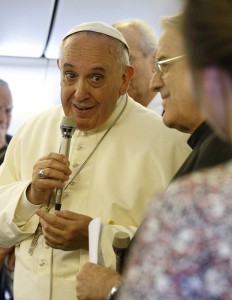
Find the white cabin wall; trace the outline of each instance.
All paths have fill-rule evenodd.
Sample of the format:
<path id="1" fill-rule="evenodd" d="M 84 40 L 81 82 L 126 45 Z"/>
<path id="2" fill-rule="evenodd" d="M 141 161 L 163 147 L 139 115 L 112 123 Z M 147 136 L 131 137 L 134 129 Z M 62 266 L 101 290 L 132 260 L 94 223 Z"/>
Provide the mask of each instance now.
<path id="1" fill-rule="evenodd" d="M 11 124 L 8 133 L 13 135 L 17 130 L 27 119 L 45 109 L 60 102 L 59 70 L 55 60 L 50 60 L 42 58 L 38 59 L 26 58 L 4 57 L 0 57 L 0 63 L 1 69 L 0 74 L 0 78 L 8 82 L 9 85 L 12 92 L 14 105 Z"/>

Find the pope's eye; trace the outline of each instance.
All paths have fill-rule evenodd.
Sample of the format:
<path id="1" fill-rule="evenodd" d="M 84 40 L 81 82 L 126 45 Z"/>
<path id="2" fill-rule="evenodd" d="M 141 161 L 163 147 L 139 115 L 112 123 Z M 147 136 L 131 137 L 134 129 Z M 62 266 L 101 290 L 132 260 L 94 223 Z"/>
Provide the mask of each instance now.
<path id="1" fill-rule="evenodd" d="M 100 75 L 93 75 L 92 78 L 93 81 L 97 82 L 102 81 L 100 80 L 104 77 Z"/>

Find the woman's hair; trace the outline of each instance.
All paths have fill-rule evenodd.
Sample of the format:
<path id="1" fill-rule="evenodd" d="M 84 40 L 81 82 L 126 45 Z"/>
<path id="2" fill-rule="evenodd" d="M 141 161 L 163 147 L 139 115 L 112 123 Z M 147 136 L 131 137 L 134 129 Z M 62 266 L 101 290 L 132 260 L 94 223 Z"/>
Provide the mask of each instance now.
<path id="1" fill-rule="evenodd" d="M 186 0 L 183 16 L 183 32 L 185 45 L 187 54 L 188 54 L 190 63 L 193 69 L 199 69 L 213 65 L 225 70 L 232 75 L 232 0 Z"/>

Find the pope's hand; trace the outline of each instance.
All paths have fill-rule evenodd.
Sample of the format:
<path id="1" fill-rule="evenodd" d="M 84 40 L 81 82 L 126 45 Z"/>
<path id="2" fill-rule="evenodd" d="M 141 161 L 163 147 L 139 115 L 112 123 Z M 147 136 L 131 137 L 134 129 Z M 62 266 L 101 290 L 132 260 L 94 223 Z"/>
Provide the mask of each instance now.
<path id="1" fill-rule="evenodd" d="M 71 169 L 69 167 L 69 162 L 66 157 L 62 154 L 56 153 L 51 153 L 48 155 L 43 157 L 37 161 L 33 168 L 32 181 L 26 192 L 28 200 L 33 204 L 38 205 L 42 204 L 48 200 L 53 190 L 56 188 L 62 189 L 64 186 L 66 181 L 68 180 L 71 173 Z M 44 174 L 43 178 L 39 176 L 39 172 L 42 170 Z"/>
<path id="2" fill-rule="evenodd" d="M 55 214 L 48 213 L 41 209 L 37 211 L 37 214 L 40 218 L 40 222 L 42 226 L 43 233 L 46 244 L 52 248 L 64 250 L 68 251 L 80 249 L 84 249 L 88 250 L 88 226 L 92 219 L 91 217 L 79 214 L 69 211 L 55 211 Z"/>

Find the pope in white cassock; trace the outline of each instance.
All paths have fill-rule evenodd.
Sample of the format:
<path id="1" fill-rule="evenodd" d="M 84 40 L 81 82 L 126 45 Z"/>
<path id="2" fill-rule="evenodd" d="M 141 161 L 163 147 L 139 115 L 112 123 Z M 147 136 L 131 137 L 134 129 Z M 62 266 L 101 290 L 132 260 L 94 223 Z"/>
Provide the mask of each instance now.
<path id="1" fill-rule="evenodd" d="M 75 290 L 75 276 L 79 269 L 88 259 L 88 225 L 93 218 L 100 217 L 103 225 L 102 230 L 101 245 L 105 266 L 115 268 L 115 257 L 112 247 L 113 234 L 118 230 L 126 231 L 133 235 L 143 218 L 148 203 L 153 195 L 165 187 L 190 152 L 185 142 L 188 136 L 165 127 L 160 116 L 137 103 L 127 95 L 127 89 L 135 69 L 129 63 L 129 50 L 127 44 L 119 31 L 103 23 L 83 23 L 70 30 L 62 41 L 58 64 L 61 76 L 61 97 L 62 105 L 55 106 L 26 122 L 13 138 L 6 154 L 5 161 L 0 170 L 0 247 L 10 247 L 15 245 L 16 259 L 14 278 L 14 300 L 21 300 L 72 300 L 76 299 Z M 64 115 L 75 117 L 76 128 L 71 141 L 69 160 L 59 152 L 62 136 L 60 130 L 60 124 Z M 56 188 L 63 189 L 62 207 L 60 211 L 54 210 L 54 197 Z"/>

